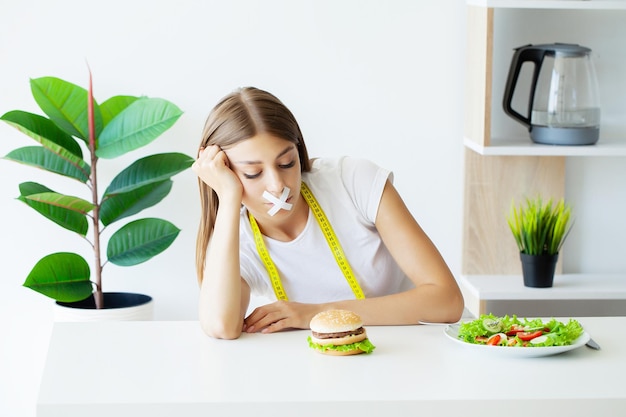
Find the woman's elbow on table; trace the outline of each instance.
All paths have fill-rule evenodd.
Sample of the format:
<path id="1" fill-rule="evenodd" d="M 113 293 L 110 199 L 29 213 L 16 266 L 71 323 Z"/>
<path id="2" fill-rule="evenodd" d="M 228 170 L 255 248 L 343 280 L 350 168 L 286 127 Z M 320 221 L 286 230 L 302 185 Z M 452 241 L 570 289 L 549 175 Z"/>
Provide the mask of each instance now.
<path id="1" fill-rule="evenodd" d="M 201 327 L 204 333 L 210 337 L 217 339 L 222 339 L 231 340 L 239 338 L 241 336 L 243 327 L 243 323 L 240 323 L 239 326 L 227 325 L 224 321 L 214 320 L 201 319 L 200 322 Z"/>
<path id="2" fill-rule="evenodd" d="M 454 323 L 459 321 L 462 317 L 465 306 L 463 295 L 455 282 L 450 285 L 438 286 L 427 285 L 422 287 L 422 291 L 419 297 L 420 301 L 416 304 L 421 306 L 418 322 L 423 321 L 427 322 L 448 323 Z"/>
<path id="3" fill-rule="evenodd" d="M 447 286 L 443 294 L 441 316 L 440 321 L 443 322 L 453 323 L 459 321 L 461 318 L 465 307 L 464 298 L 456 281 Z"/>
<path id="4" fill-rule="evenodd" d="M 446 322 L 452 323 L 456 322 L 460 320 L 463 314 L 465 306 L 464 298 L 460 290 L 459 289 L 451 291 L 453 292 L 450 295 L 450 301 L 448 305 L 448 310 L 447 312 L 448 316 Z"/>

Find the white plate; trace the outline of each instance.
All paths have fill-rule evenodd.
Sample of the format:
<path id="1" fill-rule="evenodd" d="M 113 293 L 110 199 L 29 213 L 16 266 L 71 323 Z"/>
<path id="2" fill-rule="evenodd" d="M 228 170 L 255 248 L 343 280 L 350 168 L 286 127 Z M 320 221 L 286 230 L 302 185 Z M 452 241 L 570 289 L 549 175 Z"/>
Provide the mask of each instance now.
<path id="1" fill-rule="evenodd" d="M 538 357 L 556 355 L 568 351 L 573 350 L 585 345 L 590 338 L 589 334 L 585 332 L 577 339 L 571 345 L 563 346 L 535 347 L 519 347 L 493 346 L 474 344 L 458 339 L 458 325 L 451 325 L 444 328 L 444 334 L 453 341 L 463 346 L 485 352 L 491 354 L 497 354 L 498 356 L 521 357 Z"/>

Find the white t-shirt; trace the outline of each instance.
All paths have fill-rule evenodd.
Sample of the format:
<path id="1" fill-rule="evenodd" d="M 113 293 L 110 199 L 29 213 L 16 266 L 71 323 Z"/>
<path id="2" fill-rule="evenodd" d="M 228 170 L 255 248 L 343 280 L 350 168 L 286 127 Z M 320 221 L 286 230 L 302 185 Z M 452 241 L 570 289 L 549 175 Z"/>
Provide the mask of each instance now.
<path id="1" fill-rule="evenodd" d="M 396 293 L 412 287 L 412 283 L 399 268 L 383 243 L 375 227 L 375 221 L 382 193 L 387 179 L 393 180 L 392 173 L 366 160 L 345 157 L 338 159 L 316 159 L 310 172 L 303 172 L 302 179 L 308 186 L 326 215 L 336 234 L 346 257 L 366 297 L 374 297 Z M 266 247 L 278 271 L 289 301 L 316 303 L 351 299 L 355 297 L 338 265 L 314 216 L 309 209 L 308 221 L 302 233 L 293 241 L 283 242 L 263 236 Z M 259 256 L 255 245 L 247 211 L 244 206 L 240 214 L 240 251 L 241 275 L 249 285 L 254 296 L 262 296 L 272 300 L 276 299 L 267 271 Z"/>

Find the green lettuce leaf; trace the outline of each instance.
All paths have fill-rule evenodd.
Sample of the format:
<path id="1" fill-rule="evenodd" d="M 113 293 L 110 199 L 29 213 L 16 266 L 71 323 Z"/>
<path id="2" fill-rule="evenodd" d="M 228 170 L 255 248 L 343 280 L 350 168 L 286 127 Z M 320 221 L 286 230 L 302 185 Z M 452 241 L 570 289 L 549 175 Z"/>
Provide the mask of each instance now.
<path id="1" fill-rule="evenodd" d="M 368 338 L 367 338 L 362 341 L 344 345 L 338 345 L 340 346 L 330 344 L 328 345 L 321 345 L 312 341 L 312 339 L 309 335 L 308 340 L 309 347 L 318 350 L 323 351 L 327 350 L 344 351 L 348 351 L 357 349 L 361 350 L 367 354 L 372 353 L 375 347 Z"/>

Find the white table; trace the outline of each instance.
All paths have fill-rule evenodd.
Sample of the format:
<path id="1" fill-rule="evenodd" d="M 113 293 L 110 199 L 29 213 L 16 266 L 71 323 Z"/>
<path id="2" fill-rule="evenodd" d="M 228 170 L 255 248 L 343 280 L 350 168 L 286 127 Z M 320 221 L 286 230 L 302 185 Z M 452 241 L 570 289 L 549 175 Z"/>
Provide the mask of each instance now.
<path id="1" fill-rule="evenodd" d="M 233 341 L 211 339 L 202 333 L 197 322 L 135 322 L 55 323 L 38 400 L 38 417 L 164 416 L 204 417 L 211 416 L 360 416 L 525 416 L 531 415 L 604 416 L 626 411 L 626 389 L 621 379 L 626 372 L 626 317 L 600 318 L 579 318 L 585 328 L 602 347 L 599 352 L 583 347 L 557 356 L 537 358 L 503 358 L 462 346 L 444 336 L 442 326 L 368 327 L 368 334 L 377 348 L 372 354 L 343 357 L 324 356 L 308 348 L 306 340 L 309 331 L 292 331 L 267 335 L 261 334 L 245 335 Z"/>
<path id="2" fill-rule="evenodd" d="M 475 318 L 481 314 L 492 313 L 496 315 L 515 314 L 522 316 L 626 316 L 626 275 L 612 274 L 564 274 L 555 276 L 552 288 L 531 288 L 523 286 L 523 277 L 516 275 L 478 275 L 460 276 L 459 283 L 464 296 L 466 308 Z"/>

